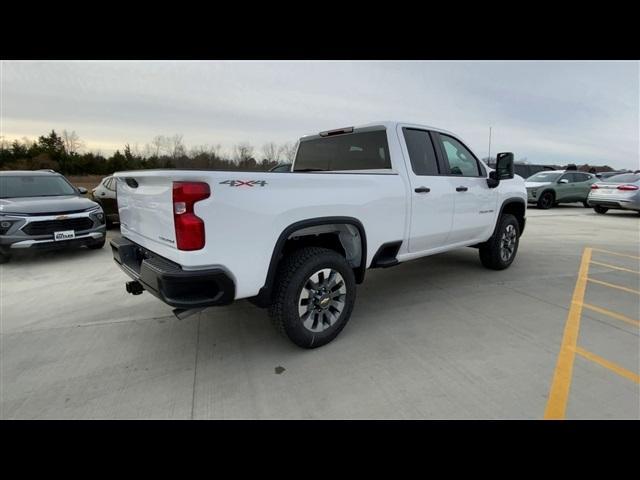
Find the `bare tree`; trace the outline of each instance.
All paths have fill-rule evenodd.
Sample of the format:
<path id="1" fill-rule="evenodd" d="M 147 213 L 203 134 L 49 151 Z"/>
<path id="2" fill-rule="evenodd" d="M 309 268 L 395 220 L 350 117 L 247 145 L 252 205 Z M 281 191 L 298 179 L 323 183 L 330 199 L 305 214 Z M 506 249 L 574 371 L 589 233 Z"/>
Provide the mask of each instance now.
<path id="1" fill-rule="evenodd" d="M 62 133 L 62 138 L 65 150 L 67 154 L 71 155 L 78 152 L 82 148 L 84 147 L 84 143 L 80 139 L 75 131 L 68 132 L 65 128 Z"/>
<path id="2" fill-rule="evenodd" d="M 277 146 L 274 142 L 270 142 L 265 144 L 262 148 L 263 155 L 265 159 L 269 162 L 273 162 L 278 163 L 283 150 Z"/>
<path id="3" fill-rule="evenodd" d="M 163 135 L 156 135 L 151 142 L 151 148 L 150 148 L 152 156 L 159 157 L 161 153 L 167 149 L 168 141 Z"/>
<path id="4" fill-rule="evenodd" d="M 179 134 L 174 134 L 168 141 L 168 145 L 170 148 L 170 154 L 174 159 L 182 157 L 186 155 L 186 148 L 183 142 L 183 135 Z"/>
<path id="5" fill-rule="evenodd" d="M 287 162 L 291 163 L 294 161 L 298 145 L 298 142 L 292 143 L 294 142 L 287 142 L 281 146 L 281 151 L 283 155 Z"/>
<path id="6" fill-rule="evenodd" d="M 245 161 L 253 157 L 254 147 L 247 143 L 248 142 L 245 142 L 235 145 L 233 151 L 234 160 L 238 163 Z"/>

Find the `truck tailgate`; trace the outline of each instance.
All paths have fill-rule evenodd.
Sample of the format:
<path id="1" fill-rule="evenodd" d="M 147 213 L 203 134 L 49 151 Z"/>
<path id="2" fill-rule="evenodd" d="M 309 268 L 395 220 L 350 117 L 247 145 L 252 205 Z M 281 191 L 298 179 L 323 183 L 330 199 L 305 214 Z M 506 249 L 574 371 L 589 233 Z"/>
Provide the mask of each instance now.
<path id="1" fill-rule="evenodd" d="M 126 236 L 152 250 L 160 248 L 164 253 L 169 249 L 176 250 L 172 197 L 173 179 L 159 172 L 155 175 L 138 175 L 130 171 L 127 177 L 117 177 L 117 197 L 122 233 Z"/>

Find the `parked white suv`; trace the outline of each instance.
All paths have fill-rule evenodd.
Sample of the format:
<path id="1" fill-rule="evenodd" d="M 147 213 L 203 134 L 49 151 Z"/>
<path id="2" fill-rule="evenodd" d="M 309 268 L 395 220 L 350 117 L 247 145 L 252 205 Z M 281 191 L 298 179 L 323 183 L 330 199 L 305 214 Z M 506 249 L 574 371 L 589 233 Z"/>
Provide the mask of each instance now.
<path id="1" fill-rule="evenodd" d="M 127 291 L 136 294 L 146 290 L 175 308 L 178 317 L 212 305 L 223 305 L 245 297 L 258 306 L 267 307 L 276 327 L 298 346 L 309 348 L 322 346 L 336 337 L 348 321 L 355 303 L 356 284 L 363 282 L 368 268 L 390 267 L 406 261 L 466 246 L 478 247 L 482 264 L 491 269 L 505 269 L 513 262 L 525 224 L 527 194 L 523 179 L 513 175 L 513 153 L 498 154 L 497 171 L 492 171 L 453 133 L 431 127 L 399 122 L 377 122 L 372 124 L 323 132 L 301 138 L 291 173 L 263 172 L 157 170 L 115 173 L 122 237 L 112 240 L 113 258 L 133 280 L 127 283 Z"/>

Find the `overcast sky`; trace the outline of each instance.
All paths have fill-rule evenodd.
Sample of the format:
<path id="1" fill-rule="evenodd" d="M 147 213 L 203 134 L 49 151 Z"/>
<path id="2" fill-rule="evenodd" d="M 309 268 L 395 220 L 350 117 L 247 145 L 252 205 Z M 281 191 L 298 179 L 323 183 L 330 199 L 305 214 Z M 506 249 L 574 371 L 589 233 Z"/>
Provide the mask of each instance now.
<path id="1" fill-rule="evenodd" d="M 282 61 L 254 62 L 207 61 L 193 62 L 164 61 L 90 62 L 86 61 L 28 62 L 2 61 L 1 66 L 1 134 L 7 139 L 38 136 L 52 130 L 75 130 L 89 149 L 108 154 L 128 143 L 142 147 L 157 135 L 183 134 L 186 145 L 219 144 L 229 151 L 234 143 L 248 141 L 259 150 L 266 141 L 290 142 L 305 134 L 380 120 L 400 120 L 440 127 L 458 133 L 480 157 L 487 156 L 489 126 L 493 127 L 491 152 L 513 151 L 517 158 L 526 157 L 529 162 L 609 164 L 613 167 L 639 169 L 639 62 L 423 62 Z"/>

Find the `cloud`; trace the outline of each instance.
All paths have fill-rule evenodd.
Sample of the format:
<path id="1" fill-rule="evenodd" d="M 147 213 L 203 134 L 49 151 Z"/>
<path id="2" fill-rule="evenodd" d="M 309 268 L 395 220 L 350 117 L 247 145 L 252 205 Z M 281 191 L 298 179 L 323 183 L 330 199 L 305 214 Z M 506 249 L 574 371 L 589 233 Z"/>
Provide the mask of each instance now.
<path id="1" fill-rule="evenodd" d="M 53 128 L 75 130 L 90 148 L 100 148 L 106 153 L 127 143 L 145 145 L 157 134 L 181 133 L 188 144 L 219 143 L 228 149 L 235 143 L 247 140 L 258 147 L 267 141 L 286 142 L 312 132 L 384 119 L 397 119 L 441 127 L 459 133 L 481 157 L 487 154 L 489 125 L 493 127 L 492 152 L 510 150 L 534 163 L 603 163 L 618 167 L 638 168 L 639 130 L 639 85 L 638 62 L 370 62 L 288 61 L 214 62 L 206 61 L 118 62 L 87 61 L 25 62 L 3 61 L 1 77 L 1 135 L 38 136 Z"/>

